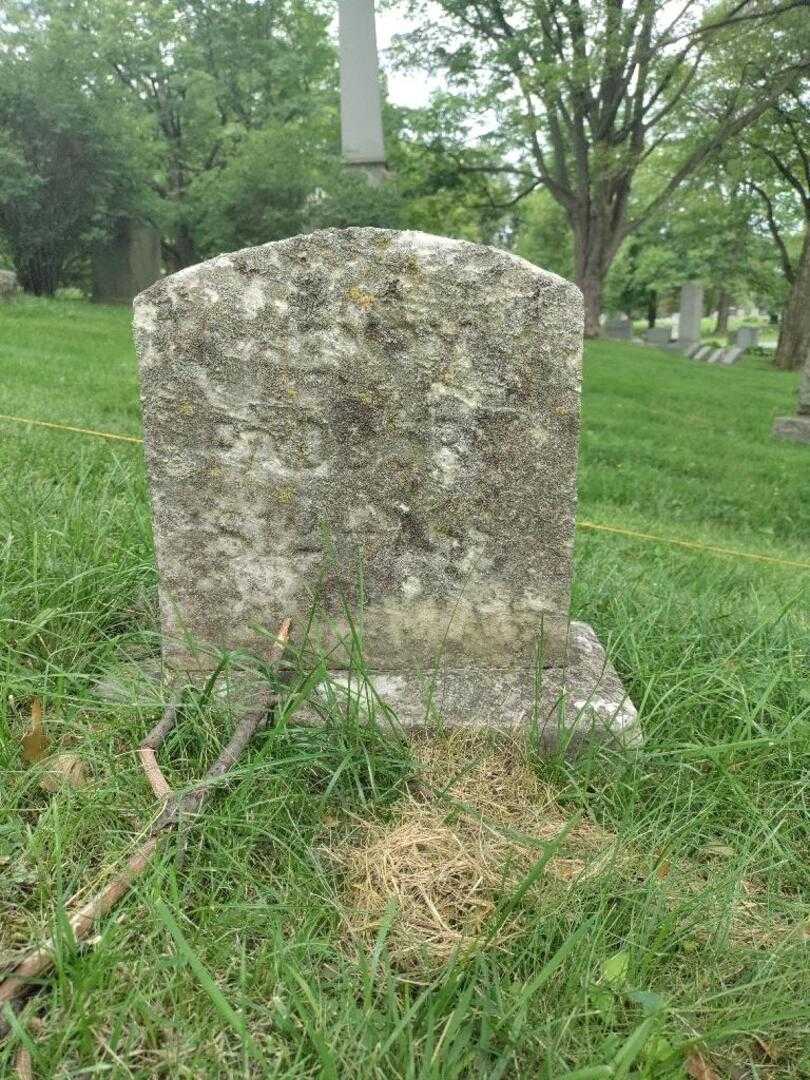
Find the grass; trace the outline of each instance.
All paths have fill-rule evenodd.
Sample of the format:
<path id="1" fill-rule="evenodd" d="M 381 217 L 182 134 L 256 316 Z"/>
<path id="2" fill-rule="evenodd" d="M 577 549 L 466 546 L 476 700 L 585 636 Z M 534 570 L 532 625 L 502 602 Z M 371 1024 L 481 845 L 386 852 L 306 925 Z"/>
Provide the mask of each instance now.
<path id="1" fill-rule="evenodd" d="M 31 1004 L 46 1020 L 33 1045 L 36 1076 L 193 1077 L 683 1077 L 790 1078 L 810 1076 L 807 852 L 810 685 L 810 574 L 793 569 L 709 555 L 581 529 L 577 537 L 574 615 L 594 623 L 641 711 L 647 744 L 628 760 L 602 750 L 576 762 L 537 760 L 528 746 L 467 745 L 461 758 L 448 746 L 444 791 L 415 748 L 373 727 L 335 717 L 323 731 L 280 725 L 265 734 L 190 837 L 182 861 L 174 842 L 87 948 L 74 948 L 60 913 L 71 895 L 91 888 L 138 837 L 155 810 L 131 750 L 155 717 L 154 707 L 101 703 L 90 688 L 125 650 L 155 648 L 154 573 L 146 483 L 140 447 L 0 422 L 0 635 L 0 808 L 0 952 L 54 932 L 58 943 L 57 969 Z M 807 447 L 770 440 L 772 416 L 792 411 L 796 379 L 755 358 L 725 370 L 619 342 L 599 342 L 587 348 L 579 514 L 585 520 L 810 562 L 810 471 Z M 23 301 L 0 308 L 1 412 L 133 434 L 140 430 L 136 379 L 126 311 L 63 301 Z M 460 948 L 433 952 L 382 893 L 358 931 L 357 869 L 365 854 L 419 829 L 423 817 L 449 851 L 458 836 L 487 863 L 477 894 L 464 875 L 450 882 Z M 197 701 L 161 756 L 172 784 L 188 783 L 210 762 L 224 734 L 225 717 Z M 48 795 L 38 785 L 48 760 L 27 765 L 20 749 L 34 699 L 44 702 L 49 749 L 78 753 L 92 770 L 90 784 Z M 498 782 L 526 807 L 506 820 L 501 797 L 482 803 L 479 777 L 515 760 Z M 449 880 L 417 834 L 434 898 Z M 539 826 L 536 791 L 543 791 L 550 820 L 569 830 L 550 838 Z M 10 1075 L 18 1034 L 0 1046 L 0 1075 Z M 463 891 L 487 905 L 479 922 Z"/>

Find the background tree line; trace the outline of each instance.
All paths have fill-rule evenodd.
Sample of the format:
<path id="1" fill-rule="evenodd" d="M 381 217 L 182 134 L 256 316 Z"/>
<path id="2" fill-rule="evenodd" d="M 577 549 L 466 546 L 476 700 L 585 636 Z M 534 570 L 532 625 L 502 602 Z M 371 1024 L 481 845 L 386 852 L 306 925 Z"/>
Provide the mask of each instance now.
<path id="1" fill-rule="evenodd" d="M 676 6 L 648 0 L 411 0 L 421 28 L 398 42 L 398 62 L 443 71 L 448 88 L 419 110 L 384 107 L 391 181 L 376 189 L 341 167 L 337 55 L 329 24 L 335 12 L 317 0 L 10 0 L 0 26 L 0 239 L 26 290 L 49 295 L 61 284 L 86 282 L 89 255 L 122 216 L 135 216 L 158 226 L 166 269 L 175 270 L 218 252 L 330 225 L 369 224 L 419 228 L 507 246 L 577 281 L 586 297 L 586 333 L 595 334 L 605 307 L 656 318 L 660 300 L 687 278 L 704 279 L 723 326 L 731 301 L 748 295 L 783 314 L 777 363 L 797 367 L 810 349 L 810 192 L 808 88 L 810 21 L 806 0 L 687 0 Z"/>

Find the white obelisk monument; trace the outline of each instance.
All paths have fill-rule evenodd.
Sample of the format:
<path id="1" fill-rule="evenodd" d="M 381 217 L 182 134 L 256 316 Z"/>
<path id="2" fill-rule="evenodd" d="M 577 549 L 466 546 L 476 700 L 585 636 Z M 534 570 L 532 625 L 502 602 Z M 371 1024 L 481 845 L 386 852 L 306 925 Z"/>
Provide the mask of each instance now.
<path id="1" fill-rule="evenodd" d="M 341 103 L 341 132 L 342 154 L 347 165 L 363 169 L 372 183 L 381 183 L 385 174 L 385 157 L 383 136 L 374 7 L 373 0 L 339 0 L 339 36 Z"/>

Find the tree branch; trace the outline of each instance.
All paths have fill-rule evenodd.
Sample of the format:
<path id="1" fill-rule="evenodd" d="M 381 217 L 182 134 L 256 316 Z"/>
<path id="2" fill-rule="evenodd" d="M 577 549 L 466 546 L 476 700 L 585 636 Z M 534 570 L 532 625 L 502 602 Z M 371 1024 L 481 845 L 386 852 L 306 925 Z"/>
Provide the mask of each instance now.
<path id="1" fill-rule="evenodd" d="M 765 205 L 766 220 L 770 232 L 779 252 L 784 275 L 789 284 L 793 285 L 795 281 L 795 269 L 792 264 L 788 251 L 780 232 L 775 218 L 773 204 L 765 189 L 753 181 L 749 181 L 748 186 L 761 198 Z"/>

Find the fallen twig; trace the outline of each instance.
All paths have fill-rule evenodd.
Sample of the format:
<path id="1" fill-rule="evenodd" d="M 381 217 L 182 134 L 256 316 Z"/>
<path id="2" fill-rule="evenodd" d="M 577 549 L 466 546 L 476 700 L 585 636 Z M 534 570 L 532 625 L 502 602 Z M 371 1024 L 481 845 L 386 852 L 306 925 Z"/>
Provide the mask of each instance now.
<path id="1" fill-rule="evenodd" d="M 157 762 L 156 753 L 176 723 L 179 708 L 185 688 L 183 681 L 177 676 L 170 689 L 170 700 L 161 719 L 148 734 L 138 749 L 138 755 L 150 786 L 158 799 L 166 799 L 171 793 L 171 789 Z"/>
<path id="2" fill-rule="evenodd" d="M 126 864 L 103 889 L 68 917 L 68 923 L 77 941 L 86 940 L 96 921 L 105 915 L 129 890 L 134 882 L 144 871 L 156 853 L 162 834 L 187 814 L 198 814 L 218 781 L 232 769 L 256 732 L 267 723 L 269 710 L 277 698 L 268 690 L 261 694 L 255 707 L 240 720 L 232 736 L 200 783 L 180 797 L 172 796 L 166 784 L 169 797 L 164 808 L 149 830 L 147 839 L 128 859 Z M 30 988 L 31 981 L 54 967 L 55 942 L 52 937 L 43 945 L 25 955 L 0 984 L 0 1012 L 7 1006 L 15 1007 Z M 280 658 L 289 637 L 290 619 L 283 623 L 275 642 L 273 659 Z M 169 709 L 147 738 L 140 749 L 155 750 L 146 744 L 159 731 L 161 742 L 171 728 L 171 723 L 163 729 Z M 10 1029 L 8 1021 L 0 1015 L 0 1037 L 4 1037 Z M 164 795 L 154 791 L 159 799 Z"/>

